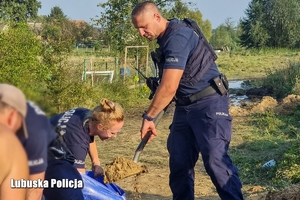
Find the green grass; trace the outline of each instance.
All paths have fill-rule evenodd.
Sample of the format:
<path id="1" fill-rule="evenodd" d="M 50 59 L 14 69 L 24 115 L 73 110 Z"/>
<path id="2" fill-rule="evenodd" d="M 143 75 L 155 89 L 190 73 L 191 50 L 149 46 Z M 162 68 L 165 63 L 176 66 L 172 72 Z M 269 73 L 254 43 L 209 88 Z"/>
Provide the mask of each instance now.
<path id="1" fill-rule="evenodd" d="M 264 49 L 262 50 L 243 50 L 232 52 L 222 52 L 217 54 L 218 58 L 216 62 L 218 65 L 221 72 L 226 74 L 229 79 L 241 79 L 266 77 L 269 71 L 273 71 L 277 69 L 283 69 L 289 66 L 290 62 L 295 61 L 300 61 L 298 50 L 276 49 Z"/>
<path id="2" fill-rule="evenodd" d="M 277 189 L 291 185 L 300 182 L 300 105 L 290 114 L 286 115 L 275 114 L 272 110 L 262 114 L 256 114 L 246 118 L 238 119 L 238 126 L 234 121 L 234 133 L 242 135 L 240 141 L 230 149 L 230 154 L 235 164 L 238 166 L 241 179 L 244 185 L 258 185 L 263 186 L 269 189 Z M 219 54 L 218 62 L 220 70 L 226 74 L 231 79 L 243 79 L 252 78 L 251 84 L 256 87 L 265 86 L 272 86 L 274 90 L 273 98 L 280 100 L 290 94 L 300 95 L 300 86 L 299 82 L 300 72 L 299 51 L 295 51 L 280 49 L 271 49 L 260 51 L 245 51 Z M 276 166 L 271 168 L 262 168 L 263 164 L 272 159 L 276 160 Z"/>
<path id="3" fill-rule="evenodd" d="M 279 188 L 300 182 L 300 142 L 299 138 L 300 132 L 300 125 L 299 121 L 300 117 L 299 107 L 294 112 L 286 116 L 274 114 L 273 112 L 269 112 L 262 114 L 256 114 L 243 120 L 241 126 L 248 126 L 248 132 L 243 133 L 243 142 L 231 148 L 230 153 L 236 165 L 238 166 L 241 179 L 245 185 L 259 185 L 268 188 Z M 276 162 L 275 167 L 267 168 L 262 168 L 263 164 L 273 158 Z"/>
<path id="4" fill-rule="evenodd" d="M 272 111 L 262 114 L 257 114 L 250 117 L 244 118 L 234 123 L 234 133 L 241 137 L 240 142 L 234 142 L 229 152 L 235 164 L 238 166 L 243 184 L 264 186 L 270 188 L 276 188 L 300 182 L 300 142 L 299 138 L 300 130 L 300 110 L 298 107 L 292 114 L 283 116 L 276 114 Z M 228 52 L 221 52 L 217 61 L 220 71 L 226 74 L 229 79 L 240 79 L 255 78 L 253 84 L 257 86 L 268 85 L 274 86 L 275 97 L 283 97 L 288 94 L 294 93 L 299 95 L 300 87 L 299 79 L 300 75 L 299 68 L 299 64 L 295 63 L 299 57 L 298 51 L 276 50 L 271 50 Z M 140 115 L 140 111 L 146 108 L 150 102 L 148 98 L 150 91 L 144 84 L 138 84 L 137 80 L 134 74 L 124 80 L 117 73 L 112 84 L 108 83 L 106 79 L 98 79 L 92 87 L 90 76 L 71 91 L 68 91 L 65 95 L 70 97 L 70 103 L 64 106 L 64 110 L 77 106 L 92 108 L 98 104 L 101 98 L 106 98 L 120 103 L 125 109 L 127 115 L 131 116 L 134 114 Z M 84 64 L 84 59 L 86 59 L 86 65 L 88 70 L 92 64 L 92 68 L 102 70 L 106 67 L 106 61 L 109 62 L 108 68 L 113 70 L 122 67 L 122 60 L 116 68 L 114 57 L 102 57 L 93 55 L 89 56 L 70 57 L 69 62 L 79 70 L 81 75 Z M 126 141 L 126 146 L 118 145 L 114 148 L 118 149 L 118 154 L 133 156 L 134 149 L 138 143 L 138 138 L 135 138 L 133 145 L 131 140 Z M 264 169 L 260 166 L 271 159 L 275 159 L 277 163 L 275 167 L 268 169 Z M 148 163 L 166 163 L 155 155 Z M 109 160 L 116 156 L 116 151 L 111 151 Z M 155 152 L 159 150 L 155 146 Z M 125 134 L 125 137 L 132 137 Z M 66 77 L 70 76 L 70 74 L 66 74 Z M 77 77 L 79 82 L 81 77 Z M 43 102 L 48 105 L 48 101 Z M 124 135 L 119 137 L 124 139 Z M 103 146 L 99 150 L 103 150 Z M 150 148 L 148 153 L 151 153 Z M 87 164 L 89 168 L 88 160 Z"/>
<path id="5" fill-rule="evenodd" d="M 245 187 L 255 185 L 259 185 L 269 189 L 276 189 L 300 182 L 300 107 L 298 106 L 290 115 L 281 115 L 271 111 L 265 113 L 244 117 L 234 117 L 233 126 L 233 138 L 231 147 L 229 153 L 234 163 L 239 169 L 239 175 Z M 274 86 L 275 97 L 284 97 L 288 94 L 292 94 L 300 95 L 299 70 L 299 63 L 290 61 L 290 60 L 297 61 L 299 55 L 297 51 L 280 50 L 269 50 L 232 52 L 219 54 L 218 64 L 221 71 L 225 73 L 230 79 L 239 79 L 256 78 L 251 83 L 255 86 L 270 85 Z M 148 100 L 149 90 L 145 85 L 138 85 L 135 81 L 133 77 L 126 79 L 124 83 L 121 79 L 115 80 L 113 84 L 103 83 L 98 84 L 91 90 L 90 95 L 83 104 L 90 107 L 101 97 L 105 97 L 119 102 L 125 107 L 127 115 L 132 116 L 139 114 L 141 110 L 149 105 L 150 101 Z M 139 141 L 138 129 L 140 125 L 138 119 L 129 118 L 127 122 L 132 123 L 138 122 L 137 126 L 132 125 L 129 131 L 108 143 L 103 145 L 100 143 L 99 152 L 109 148 L 114 149 L 107 153 L 103 159 L 103 163 L 108 163 L 117 155 L 132 157 L 136 146 Z M 149 158 L 145 156 L 143 162 L 163 167 L 167 167 L 167 155 L 165 151 L 165 140 L 163 140 L 153 146 L 148 145 L 145 154 L 149 153 Z M 276 160 L 276 166 L 269 168 L 262 168 L 263 164 L 272 159 Z M 88 159 L 87 161 L 87 168 L 91 167 Z"/>

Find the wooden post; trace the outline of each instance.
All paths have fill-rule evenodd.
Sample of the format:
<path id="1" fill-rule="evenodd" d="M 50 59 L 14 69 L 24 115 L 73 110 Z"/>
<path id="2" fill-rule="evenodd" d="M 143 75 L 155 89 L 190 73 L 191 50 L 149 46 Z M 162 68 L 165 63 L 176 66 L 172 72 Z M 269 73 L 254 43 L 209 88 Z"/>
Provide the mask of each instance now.
<path id="1" fill-rule="evenodd" d="M 93 87 L 94 77 L 94 73 L 92 71 L 93 69 L 92 58 L 90 61 L 90 71 L 92 72 L 91 76 L 91 79 L 92 85 Z"/>
<path id="2" fill-rule="evenodd" d="M 126 46 L 125 49 L 125 54 L 124 69 L 124 79 L 125 81 L 125 77 L 127 62 L 127 54 L 128 48 L 146 48 L 147 51 L 146 56 L 147 57 L 146 62 L 146 73 L 145 75 L 147 78 L 148 74 L 148 62 L 149 50 L 149 46 Z"/>
<path id="3" fill-rule="evenodd" d="M 139 69 L 139 58 L 137 53 L 136 58 L 136 68 Z M 136 72 L 136 76 L 139 77 L 139 74 L 137 70 L 135 70 Z"/>
<path id="4" fill-rule="evenodd" d="M 148 69 L 149 61 L 148 63 L 149 55 L 149 48 L 147 45 L 146 59 L 146 69 L 145 76 L 148 77 Z"/>
<path id="5" fill-rule="evenodd" d="M 125 82 L 125 74 L 126 70 L 127 58 L 127 49 L 128 49 L 126 46 L 125 51 L 125 58 L 124 63 L 124 67 L 123 71 L 124 69 L 123 76 L 123 82 Z"/>
<path id="6" fill-rule="evenodd" d="M 118 64 L 118 57 L 115 57 L 115 68 L 116 76 L 116 80 L 117 80 L 120 78 L 118 77 L 119 75 L 118 69 L 119 71 Z"/>
<path id="7" fill-rule="evenodd" d="M 84 81 L 86 81 L 86 59 L 84 59 Z"/>

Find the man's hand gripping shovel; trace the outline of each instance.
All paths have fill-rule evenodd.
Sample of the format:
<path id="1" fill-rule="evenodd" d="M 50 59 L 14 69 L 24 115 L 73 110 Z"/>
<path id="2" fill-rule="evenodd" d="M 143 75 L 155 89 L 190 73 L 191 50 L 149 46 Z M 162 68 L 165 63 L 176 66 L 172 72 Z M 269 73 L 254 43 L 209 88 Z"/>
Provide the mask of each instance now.
<path id="1" fill-rule="evenodd" d="M 157 75 L 163 72 L 157 73 L 159 70 L 157 64 L 157 62 L 159 62 L 158 54 L 153 51 L 151 51 L 151 55 L 156 71 L 156 77 L 151 77 L 147 78 L 139 69 L 135 68 L 143 77 L 146 81 L 147 86 L 150 88 L 151 92 L 149 96 L 149 100 L 151 100 L 153 97 L 160 82 L 159 75 Z M 136 164 L 139 160 L 140 155 L 151 136 L 152 134 L 151 130 L 150 132 L 149 130 L 139 144 L 135 152 L 133 159 L 133 160 Z M 170 104 L 164 108 L 154 119 L 153 121 L 155 125 L 156 126 L 157 126 L 160 120 L 164 115 L 168 108 L 168 107 Z"/>
<path id="2" fill-rule="evenodd" d="M 146 166 L 144 165 L 139 165 L 137 164 L 139 160 L 140 155 L 152 134 L 152 132 L 150 131 L 146 133 L 146 134 L 139 144 L 135 152 L 135 154 L 132 161 L 128 159 L 117 157 L 114 162 L 108 165 L 106 165 L 105 170 L 105 177 L 104 182 L 115 182 L 115 181 L 123 179 L 130 176 L 137 175 L 141 173 L 146 172 L 148 171 Z M 156 77 L 151 77 L 147 78 L 139 69 L 135 68 L 143 77 L 146 81 L 147 86 L 150 88 L 151 92 L 149 96 L 150 101 L 153 97 L 159 84 L 160 79 L 159 78 L 157 74 L 156 73 Z M 165 108 L 155 117 L 153 121 L 155 125 L 156 126 L 167 110 L 169 105 Z M 154 52 L 151 52 L 152 59 L 154 62 L 156 69 L 157 69 L 157 60 L 158 60 Z"/>
<path id="3" fill-rule="evenodd" d="M 139 144 L 136 150 L 134 155 L 133 160 L 136 163 L 138 163 L 140 155 L 148 141 L 152 134 L 152 131 L 148 131 L 144 137 Z M 153 120 L 153 121 L 155 125 L 156 127 L 157 125 L 162 117 L 163 117 L 168 107 L 168 106 L 158 114 Z"/>

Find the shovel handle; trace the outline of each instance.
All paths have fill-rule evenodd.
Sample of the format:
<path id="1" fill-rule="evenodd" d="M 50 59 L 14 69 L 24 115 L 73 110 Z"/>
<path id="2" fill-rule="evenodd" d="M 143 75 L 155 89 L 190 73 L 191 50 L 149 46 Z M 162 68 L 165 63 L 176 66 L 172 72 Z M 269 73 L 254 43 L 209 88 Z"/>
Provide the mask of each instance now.
<path id="1" fill-rule="evenodd" d="M 138 162 L 140 154 L 144 148 L 147 143 L 149 139 L 152 134 L 152 131 L 148 131 L 144 137 L 139 144 L 135 152 L 135 154 L 133 160 L 136 164 Z"/>
<path id="2" fill-rule="evenodd" d="M 140 155 L 143 150 L 149 139 L 152 134 L 152 131 L 148 131 L 144 137 L 139 144 L 135 152 L 135 154 L 133 160 L 136 164 L 139 160 Z M 155 125 L 156 127 L 161 118 L 164 114 L 167 108 L 167 107 L 159 113 L 153 120 L 153 121 Z"/>

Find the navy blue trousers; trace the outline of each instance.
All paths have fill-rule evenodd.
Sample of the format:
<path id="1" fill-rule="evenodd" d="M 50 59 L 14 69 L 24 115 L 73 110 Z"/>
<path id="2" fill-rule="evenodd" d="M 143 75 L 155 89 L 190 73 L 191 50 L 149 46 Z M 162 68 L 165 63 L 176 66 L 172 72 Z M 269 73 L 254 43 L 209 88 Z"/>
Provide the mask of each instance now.
<path id="1" fill-rule="evenodd" d="M 206 97 L 195 103 L 185 106 L 176 105 L 173 121 L 170 127 L 170 134 L 168 138 L 167 146 L 170 156 L 169 166 L 170 168 L 170 178 L 169 182 L 173 195 L 174 200 L 194 200 L 194 167 L 199 157 L 199 153 L 201 153 L 204 166 L 206 171 L 214 184 L 219 195 L 222 200 L 242 200 L 243 196 L 241 191 L 242 185 L 238 175 L 238 169 L 234 166 L 230 157 L 227 153 L 232 133 L 232 119 L 229 113 L 229 97 L 216 94 Z"/>
<path id="2" fill-rule="evenodd" d="M 64 179 L 73 180 L 77 179 L 78 180 L 82 180 L 81 174 L 78 171 L 75 167 L 68 162 L 64 160 L 58 160 L 54 159 L 49 161 L 48 162 L 48 166 L 45 173 L 45 180 L 48 180 L 49 184 L 49 188 L 45 188 L 43 192 L 43 194 L 45 198 L 45 200 L 84 200 L 82 189 L 78 188 L 77 189 L 71 188 L 62 188 L 54 187 L 50 188 L 50 185 L 51 179 L 61 180 Z"/>

